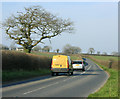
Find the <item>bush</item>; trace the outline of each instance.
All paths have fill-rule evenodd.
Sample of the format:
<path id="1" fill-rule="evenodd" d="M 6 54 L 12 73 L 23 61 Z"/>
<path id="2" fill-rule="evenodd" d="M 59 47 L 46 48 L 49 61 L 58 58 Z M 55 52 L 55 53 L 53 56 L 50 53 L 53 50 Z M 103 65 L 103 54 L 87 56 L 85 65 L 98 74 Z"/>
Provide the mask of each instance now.
<path id="1" fill-rule="evenodd" d="M 2 51 L 2 70 L 37 70 L 42 68 L 46 69 L 50 68 L 51 62 L 51 58 L 50 58 L 43 56 L 36 55 L 25 53 L 13 51 Z"/>

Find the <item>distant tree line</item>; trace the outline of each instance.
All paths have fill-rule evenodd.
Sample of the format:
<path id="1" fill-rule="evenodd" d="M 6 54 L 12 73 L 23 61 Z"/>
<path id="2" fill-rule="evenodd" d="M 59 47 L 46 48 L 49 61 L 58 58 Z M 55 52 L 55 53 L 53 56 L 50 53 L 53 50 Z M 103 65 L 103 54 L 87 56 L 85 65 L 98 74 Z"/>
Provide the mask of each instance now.
<path id="1" fill-rule="evenodd" d="M 46 52 L 51 52 L 49 51 L 53 48 L 50 46 L 44 46 L 42 49 L 40 46 L 36 46 L 31 50 L 35 51 Z"/>
<path id="2" fill-rule="evenodd" d="M 63 48 L 63 51 L 61 52 L 68 54 L 79 54 L 83 51 L 82 50 L 80 47 L 74 46 L 69 45 L 71 44 L 66 44 Z M 38 45 L 39 46 L 35 46 L 32 50 L 33 51 L 45 52 L 49 52 L 53 49 L 52 48 L 51 46 L 44 46 L 42 49 L 42 47 Z M 88 51 L 89 52 L 85 54 L 95 55 L 106 55 L 105 56 L 109 54 L 107 52 L 103 52 L 97 51 L 96 54 L 95 53 L 95 52 L 94 48 L 89 48 Z M 0 50 L 16 50 L 17 47 L 12 43 L 9 47 L 4 45 L 0 44 Z M 110 54 L 113 56 L 120 56 L 120 53 L 115 51 Z M 55 51 L 54 49 L 54 52 L 59 53 L 60 51 L 60 49 L 56 49 Z M 17 48 L 21 48 L 23 47 L 19 47 Z"/>
<path id="3" fill-rule="evenodd" d="M 9 50 L 9 47 L 8 47 L 4 45 L 0 44 L 0 50 Z"/>

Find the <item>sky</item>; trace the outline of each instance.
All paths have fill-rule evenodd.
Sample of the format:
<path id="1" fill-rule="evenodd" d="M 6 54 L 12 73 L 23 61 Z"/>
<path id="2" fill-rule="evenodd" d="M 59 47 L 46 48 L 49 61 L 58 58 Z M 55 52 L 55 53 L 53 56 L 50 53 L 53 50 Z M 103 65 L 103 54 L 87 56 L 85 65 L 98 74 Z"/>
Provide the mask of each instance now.
<path id="1" fill-rule="evenodd" d="M 92 47 L 94 48 L 96 52 L 99 51 L 102 53 L 102 52 L 106 52 L 109 54 L 114 51 L 118 51 L 118 3 L 116 2 L 2 2 L 2 20 L 3 22 L 9 17 L 13 14 L 16 15 L 16 12 L 19 11 L 24 11 L 24 7 L 27 7 L 35 5 L 39 5 L 46 9 L 48 11 L 55 15 L 64 19 L 65 19 L 69 18 L 74 24 L 74 29 L 75 27 L 74 33 L 70 34 L 65 32 L 63 33 L 59 36 L 57 36 L 51 39 L 51 44 L 48 39 L 45 39 L 44 42 L 46 44 L 38 44 L 42 47 L 47 45 L 52 47 L 52 51 L 58 49 L 60 49 L 61 52 L 63 48 L 66 44 L 69 44 L 73 46 L 77 46 L 81 48 L 83 53 L 87 53 L 89 48 Z M 5 31 L 2 31 L 2 44 L 8 46 L 9 46 L 15 41 L 10 40 L 6 34 L 5 35 Z M 16 45 L 17 46 L 19 47 L 20 46 Z"/>

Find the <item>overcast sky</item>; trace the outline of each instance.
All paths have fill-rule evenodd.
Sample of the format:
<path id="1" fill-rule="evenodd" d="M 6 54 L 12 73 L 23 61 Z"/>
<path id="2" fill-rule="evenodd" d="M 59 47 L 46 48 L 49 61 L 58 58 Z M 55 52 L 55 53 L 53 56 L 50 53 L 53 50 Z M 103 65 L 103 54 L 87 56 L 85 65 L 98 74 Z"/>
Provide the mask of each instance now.
<path id="1" fill-rule="evenodd" d="M 2 2 L 2 22 L 12 14 L 14 14 L 15 15 L 17 11 L 23 11 L 24 9 L 24 7 L 28 7 L 32 5 L 39 5 L 46 9 L 48 11 L 58 16 L 64 18 L 62 19 L 70 18 L 70 20 L 74 22 L 74 24 L 75 30 L 73 34 L 66 33 L 62 33 L 62 35 L 60 36 L 55 37 L 51 39 L 51 44 L 48 39 L 44 39 L 45 45 L 41 44 L 38 44 L 42 47 L 46 45 L 52 46 L 52 50 L 58 49 L 62 50 L 65 45 L 68 44 L 72 45 L 73 46 L 77 46 L 81 48 L 83 53 L 84 52 L 86 53 L 90 47 L 93 47 L 95 49 L 96 53 L 97 51 L 110 53 L 114 51 L 118 51 L 118 3 L 116 2 Z M 10 46 L 12 41 L 8 39 L 7 38 L 4 31 L 3 32 L 2 39 L 2 43 L 5 45 Z"/>

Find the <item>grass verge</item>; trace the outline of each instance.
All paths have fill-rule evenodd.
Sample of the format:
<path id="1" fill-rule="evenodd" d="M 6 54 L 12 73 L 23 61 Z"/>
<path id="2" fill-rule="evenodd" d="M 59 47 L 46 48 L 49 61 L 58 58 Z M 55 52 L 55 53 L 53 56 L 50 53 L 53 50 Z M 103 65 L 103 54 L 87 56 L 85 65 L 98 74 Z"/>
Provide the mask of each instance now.
<path id="1" fill-rule="evenodd" d="M 17 71 L 19 70 L 6 71 L 2 71 L 2 82 L 5 83 L 3 82 L 14 81 L 12 82 L 17 81 L 23 80 L 27 78 L 28 79 L 29 78 L 36 77 L 44 75 L 50 74 L 50 69 L 42 69 L 38 70 L 33 70 L 29 71 L 25 70 L 21 70 Z"/>
<path id="2" fill-rule="evenodd" d="M 109 69 L 109 68 L 102 65 L 94 61 L 94 62 L 100 66 L 102 68 L 109 73 L 110 77 L 109 78 L 105 84 L 101 89 L 94 93 L 89 95 L 88 98 L 88 99 L 92 97 L 118 97 L 118 71 L 113 69 Z"/>

